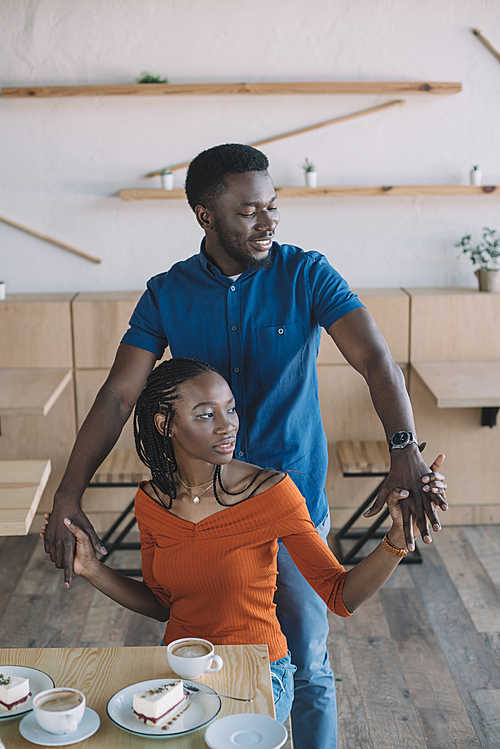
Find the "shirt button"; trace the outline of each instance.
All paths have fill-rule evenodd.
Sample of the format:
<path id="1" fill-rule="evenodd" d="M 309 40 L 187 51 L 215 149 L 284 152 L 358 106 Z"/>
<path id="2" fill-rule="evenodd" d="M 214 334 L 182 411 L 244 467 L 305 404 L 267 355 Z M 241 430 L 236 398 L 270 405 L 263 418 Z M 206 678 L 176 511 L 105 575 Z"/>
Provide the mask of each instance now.
<path id="1" fill-rule="evenodd" d="M 230 288 L 230 289 L 233 293 L 235 291 L 235 287 L 233 284 Z"/>
<path id="2" fill-rule="evenodd" d="M 242 457 L 244 453 L 242 452 L 244 451 L 239 450 L 241 451 L 237 451 L 239 452 L 237 453 L 239 457 Z"/>
<path id="3" fill-rule="evenodd" d="M 284 335 L 284 330 L 283 328 L 279 328 L 278 330 L 278 334 L 282 335 L 283 333 Z"/>
<path id="4" fill-rule="evenodd" d="M 236 367 L 234 367 L 233 370 L 234 373 L 238 373 L 240 372 L 240 368 Z"/>
<path id="5" fill-rule="evenodd" d="M 237 330 L 237 326 L 236 325 L 232 325 L 234 326 L 231 326 L 231 331 L 235 331 Z"/>

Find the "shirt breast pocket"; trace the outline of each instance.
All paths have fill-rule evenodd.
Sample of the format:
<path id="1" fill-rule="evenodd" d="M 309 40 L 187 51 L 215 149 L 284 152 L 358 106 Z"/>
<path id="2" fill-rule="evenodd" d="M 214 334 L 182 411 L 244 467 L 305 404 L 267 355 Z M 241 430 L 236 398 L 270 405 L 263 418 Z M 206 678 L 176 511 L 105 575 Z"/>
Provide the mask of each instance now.
<path id="1" fill-rule="evenodd" d="M 292 322 L 256 329 L 258 361 L 260 384 L 264 386 L 274 385 L 280 382 L 288 382 L 304 377 L 303 362 L 306 340 L 301 322 Z"/>

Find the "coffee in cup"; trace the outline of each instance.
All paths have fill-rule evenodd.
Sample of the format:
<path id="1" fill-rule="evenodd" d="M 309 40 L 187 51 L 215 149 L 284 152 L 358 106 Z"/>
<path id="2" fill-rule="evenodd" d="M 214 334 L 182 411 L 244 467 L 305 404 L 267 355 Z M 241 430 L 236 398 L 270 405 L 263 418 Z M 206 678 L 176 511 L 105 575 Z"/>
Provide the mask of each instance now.
<path id="1" fill-rule="evenodd" d="M 196 638 L 183 638 L 174 641 L 169 644 L 167 648 L 167 657 L 170 666 L 175 673 L 182 678 L 191 679 L 195 679 L 199 678 L 206 673 L 214 673 L 220 670 L 223 666 L 223 662 L 220 656 L 214 654 L 214 647 L 212 643 L 207 640 Z"/>
<path id="2" fill-rule="evenodd" d="M 33 711 L 38 724 L 47 732 L 59 735 L 72 733 L 76 731 L 84 715 L 86 702 L 84 694 L 78 690 L 71 688 L 54 688 L 40 693 L 33 699 Z"/>
<path id="3" fill-rule="evenodd" d="M 189 640 L 183 641 L 171 648 L 171 653 L 174 655 L 185 658 L 193 658 L 202 657 L 208 655 L 213 651 L 210 645 L 202 641 L 192 639 L 194 640 Z"/>

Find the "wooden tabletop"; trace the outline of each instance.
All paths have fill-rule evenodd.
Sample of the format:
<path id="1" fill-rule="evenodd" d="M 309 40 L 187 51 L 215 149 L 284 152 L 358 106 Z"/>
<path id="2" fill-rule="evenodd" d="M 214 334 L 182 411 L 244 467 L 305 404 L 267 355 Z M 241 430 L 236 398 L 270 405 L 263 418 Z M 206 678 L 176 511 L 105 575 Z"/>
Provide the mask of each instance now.
<path id="1" fill-rule="evenodd" d="M 419 376 L 435 398 L 438 408 L 500 407 L 500 361 L 470 362 L 449 362 L 412 362 L 411 367 Z"/>
<path id="2" fill-rule="evenodd" d="M 28 533 L 43 492 L 51 472 L 51 460 L 38 460 L 0 461 L 0 536 L 24 535 Z"/>
<path id="3" fill-rule="evenodd" d="M 0 369 L 0 416 L 25 415 L 46 416 L 52 407 L 71 380 L 72 376 L 71 370 L 65 369 Z"/>
<path id="4" fill-rule="evenodd" d="M 101 725 L 95 736 L 77 744 L 83 749 L 112 749 L 119 746 L 128 749 L 152 749 L 157 740 L 133 736 L 115 726 L 107 716 L 106 707 L 108 700 L 118 691 L 128 685 L 148 679 L 171 678 L 175 676 L 168 666 L 165 647 L 150 647 L 114 648 L 0 649 L 0 665 L 15 665 L 36 668 L 50 675 L 57 686 L 66 686 L 80 689 L 86 696 L 88 705 L 100 715 Z M 219 672 L 201 677 L 198 682 L 207 684 L 218 693 L 244 697 L 253 697 L 253 703 L 244 703 L 222 698 L 222 708 L 218 718 L 235 713 L 257 713 L 274 717 L 274 710 L 267 645 L 227 645 L 215 647 L 215 651 L 224 659 L 224 666 Z M 20 720 L 0 721 L 0 735 L 7 749 L 33 749 L 33 745 L 21 736 L 18 729 Z M 174 737 L 168 738 L 168 749 L 205 749 L 204 730 L 200 730 L 179 738 Z"/>

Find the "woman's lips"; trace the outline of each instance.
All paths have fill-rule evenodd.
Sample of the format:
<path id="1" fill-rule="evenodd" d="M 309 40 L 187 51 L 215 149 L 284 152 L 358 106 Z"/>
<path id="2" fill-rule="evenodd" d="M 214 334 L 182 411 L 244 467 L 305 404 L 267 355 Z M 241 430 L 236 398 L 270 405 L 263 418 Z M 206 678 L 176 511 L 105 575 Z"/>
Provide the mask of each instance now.
<path id="1" fill-rule="evenodd" d="M 235 445 L 235 439 L 230 439 L 222 442 L 218 443 L 213 448 L 218 452 L 222 454 L 228 454 L 234 451 Z"/>

